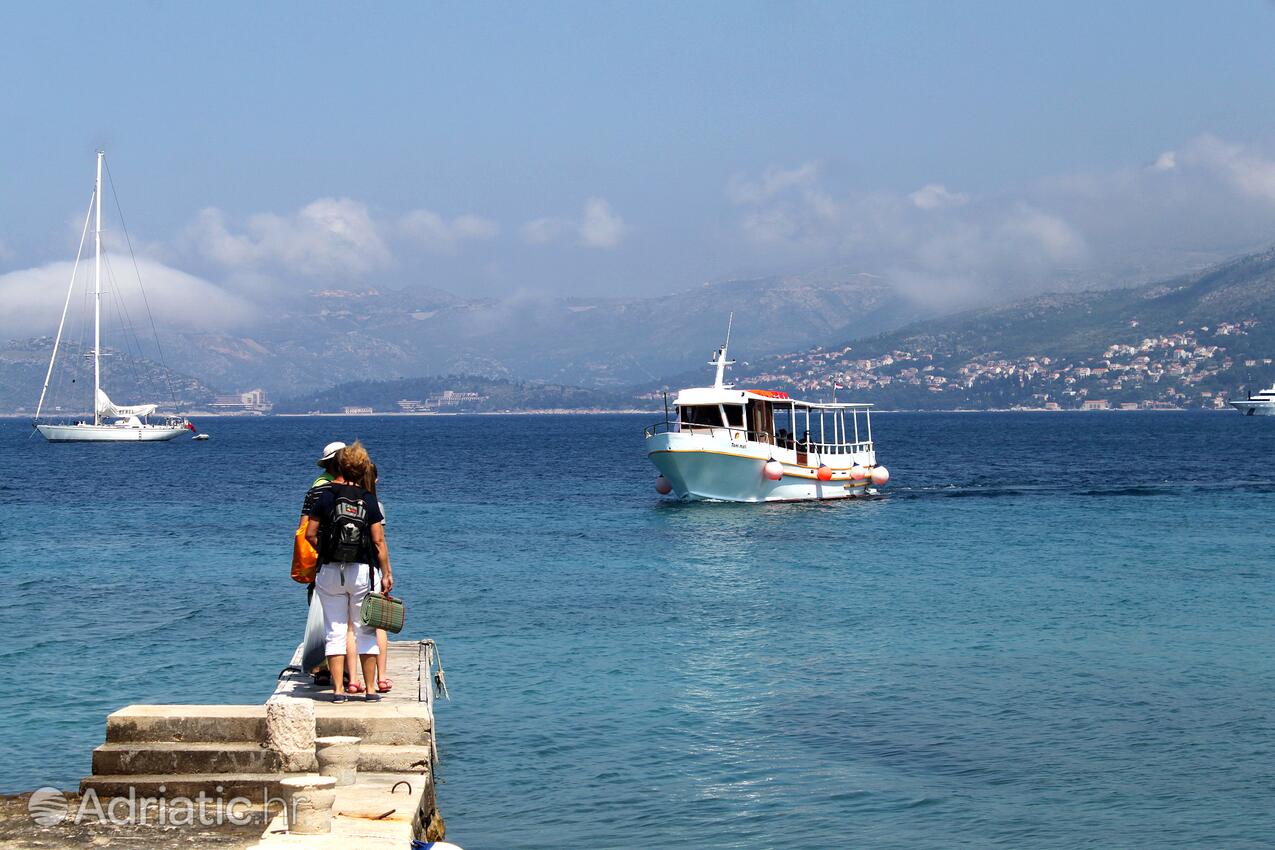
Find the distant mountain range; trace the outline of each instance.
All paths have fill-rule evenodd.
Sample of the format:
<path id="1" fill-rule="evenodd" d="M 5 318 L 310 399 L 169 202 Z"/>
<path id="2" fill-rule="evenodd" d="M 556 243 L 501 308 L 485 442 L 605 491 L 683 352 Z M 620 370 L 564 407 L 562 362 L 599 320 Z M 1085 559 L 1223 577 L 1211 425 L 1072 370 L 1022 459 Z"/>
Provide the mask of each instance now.
<path id="1" fill-rule="evenodd" d="M 147 358 L 105 348 L 102 360 L 102 384 L 109 395 L 120 404 L 159 402 L 164 410 L 183 409 L 202 406 L 213 400 L 217 391 L 198 379 L 165 367 Z M 0 412 L 34 413 L 49 363 L 54 341 L 49 336 L 20 341 L 12 341 L 0 349 Z M 93 377 L 90 350 L 76 343 L 64 340 L 46 401 L 46 408 L 50 414 L 74 414 L 91 413 Z"/>
<path id="2" fill-rule="evenodd" d="M 653 380 L 706 358 L 725 333 L 728 313 L 735 312 L 734 338 L 741 348 L 760 355 L 897 327 L 924 314 L 884 280 L 866 273 L 826 273 L 715 283 L 671 295 L 642 298 L 553 298 L 469 299 L 436 290 L 331 290 L 313 293 L 295 308 L 265 320 L 248 335 L 188 334 L 166 336 L 164 345 L 174 368 L 224 390 L 261 387 L 281 399 L 345 382 L 456 374 L 602 388 L 619 388 Z"/>
<path id="3" fill-rule="evenodd" d="M 1066 408 L 1097 400 L 1132 403 L 1149 400 L 1182 406 L 1213 406 L 1248 382 L 1266 382 L 1275 374 L 1275 249 L 1230 260 L 1190 274 L 1136 288 L 1044 295 L 1013 304 L 920 321 L 873 337 L 753 360 L 737 379 L 761 385 L 789 383 L 826 394 L 838 382 L 888 407 L 996 407 L 1055 403 Z"/>
<path id="4" fill-rule="evenodd" d="M 708 352 L 722 341 L 727 313 L 736 313 L 731 351 L 740 361 L 733 376 L 738 382 L 829 395 L 837 382 L 847 394 L 893 408 L 1004 407 L 1152 401 L 1174 406 L 1214 406 L 1248 380 L 1267 382 L 1275 371 L 1275 249 L 1233 259 L 1187 275 L 1138 287 L 1041 295 L 1003 306 L 929 318 L 884 279 L 861 273 L 835 272 L 710 284 L 674 295 L 626 299 L 466 299 L 442 291 L 324 291 L 311 294 L 299 307 L 266 320 L 249 336 L 202 334 L 171 335 L 164 340 L 171 371 L 143 358 L 118 355 L 105 360 L 109 387 L 120 400 L 167 400 L 169 384 L 183 403 L 197 408 L 221 392 L 264 386 L 284 412 L 331 411 L 353 406 L 396 411 L 398 400 L 422 400 L 449 390 L 483 397 L 451 409 L 608 408 L 656 405 L 654 390 L 706 384 Z M 12 343 L 0 350 L 0 410 L 33 409 L 52 343 L 46 338 Z M 55 388 L 73 394 L 87 374 L 82 351 L 67 350 L 64 359 L 77 370 Z"/>

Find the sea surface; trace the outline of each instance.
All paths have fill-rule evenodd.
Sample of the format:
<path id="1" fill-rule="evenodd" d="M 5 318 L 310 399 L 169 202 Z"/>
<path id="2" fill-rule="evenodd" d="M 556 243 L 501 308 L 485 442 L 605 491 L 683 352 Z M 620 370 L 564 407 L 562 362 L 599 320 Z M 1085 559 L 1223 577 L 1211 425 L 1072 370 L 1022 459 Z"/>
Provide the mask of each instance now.
<path id="1" fill-rule="evenodd" d="M 213 439 L 156 445 L 48 445 L 15 421 L 0 422 L 5 520 L 0 525 L 1 647 L 0 792 L 77 785 L 110 711 L 134 702 L 263 702 L 302 633 L 305 591 L 288 578 L 291 538 L 319 448 L 329 440 L 362 438 L 380 467 L 397 588 L 408 602 L 408 637 L 434 636 L 441 649 L 453 700 L 439 708 L 442 761 L 438 798 L 450 839 L 470 850 L 505 848 L 1255 848 L 1275 845 L 1275 421 L 1221 413 L 880 414 L 873 423 L 881 460 L 893 472 L 888 497 L 870 501 L 759 506 L 667 503 L 656 496 L 640 430 L 652 417 L 617 415 L 209 419 L 198 422 Z"/>

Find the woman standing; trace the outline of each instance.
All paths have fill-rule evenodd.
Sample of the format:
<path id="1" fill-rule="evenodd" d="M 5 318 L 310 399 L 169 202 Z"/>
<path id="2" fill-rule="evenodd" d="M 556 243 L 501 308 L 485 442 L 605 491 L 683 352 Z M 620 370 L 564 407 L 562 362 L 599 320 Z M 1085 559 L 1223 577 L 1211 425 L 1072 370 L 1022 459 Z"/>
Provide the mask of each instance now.
<path id="1" fill-rule="evenodd" d="M 375 496 L 361 485 L 368 480 L 372 465 L 366 451 L 358 441 L 339 452 L 339 473 L 328 488 L 320 494 L 311 508 L 306 537 L 320 554 L 316 584 L 323 610 L 325 633 L 325 650 L 334 685 L 334 702 L 347 702 L 343 679 L 347 630 L 353 628 L 356 647 L 365 681 L 370 683 L 376 679 L 378 649 L 375 630 L 361 624 L 358 608 L 368 593 L 377 590 L 388 593 L 393 583 L 384 531 L 384 519 Z M 370 702 L 381 699 L 369 689 L 364 698 Z"/>

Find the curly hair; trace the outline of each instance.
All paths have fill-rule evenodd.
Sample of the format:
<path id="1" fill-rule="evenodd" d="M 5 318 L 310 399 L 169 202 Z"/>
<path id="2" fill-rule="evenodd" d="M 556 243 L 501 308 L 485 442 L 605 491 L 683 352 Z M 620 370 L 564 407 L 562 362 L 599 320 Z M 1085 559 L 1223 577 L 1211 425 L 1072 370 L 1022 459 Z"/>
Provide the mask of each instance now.
<path id="1" fill-rule="evenodd" d="M 369 480 L 373 467 L 372 462 L 366 450 L 357 439 L 354 443 L 341 450 L 337 456 L 342 477 L 348 482 L 362 486 L 367 489 L 366 484 Z"/>

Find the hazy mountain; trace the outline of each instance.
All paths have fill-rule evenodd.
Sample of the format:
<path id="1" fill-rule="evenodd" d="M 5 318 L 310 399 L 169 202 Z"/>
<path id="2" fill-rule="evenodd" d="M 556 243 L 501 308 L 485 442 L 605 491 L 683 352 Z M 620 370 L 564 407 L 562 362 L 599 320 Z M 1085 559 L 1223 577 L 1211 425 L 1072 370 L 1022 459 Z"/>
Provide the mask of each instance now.
<path id="1" fill-rule="evenodd" d="M 351 382 L 280 401 L 275 407 L 275 413 L 341 412 L 345 406 L 367 407 L 377 412 L 400 412 L 399 400 L 406 399 L 425 402 L 431 410 L 452 413 L 558 409 L 615 409 L 640 407 L 653 410 L 659 403 L 649 399 L 637 400 L 631 391 L 587 388 L 554 384 L 521 382 L 461 375 Z M 454 394 L 449 400 L 439 402 L 444 393 Z"/>
<path id="2" fill-rule="evenodd" d="M 671 295 L 645 298 L 550 298 L 468 299 L 437 290 L 329 290 L 310 294 L 292 309 L 269 318 L 243 335 L 191 334 L 166 336 L 164 345 L 174 366 L 224 390 L 260 386 L 282 398 L 348 381 L 459 374 L 599 387 L 622 387 L 650 380 L 703 360 L 724 337 L 728 313 L 735 312 L 734 340 L 741 350 L 763 354 L 898 326 L 923 314 L 882 279 L 865 273 L 826 273 L 714 283 Z"/>
<path id="3" fill-rule="evenodd" d="M 1190 406 L 1216 406 L 1218 395 L 1230 395 L 1249 379 L 1268 382 L 1275 369 L 1275 250 L 1267 250 L 1211 266 L 1201 271 L 1134 288 L 1042 295 L 1014 304 L 919 321 L 873 337 L 753 360 L 736 374 L 740 380 L 761 385 L 789 382 L 814 391 L 827 391 L 835 381 L 857 389 L 866 400 L 899 407 L 1004 406 L 1051 400 L 1065 405 L 1094 397 L 1134 401 L 1154 399 Z M 695 373 L 672 378 L 674 383 Z"/>
<path id="4" fill-rule="evenodd" d="M 156 402 L 165 411 L 202 405 L 213 399 L 216 390 L 199 380 L 167 368 L 149 359 L 106 348 L 101 365 L 103 387 L 114 401 L 124 404 Z M 49 336 L 22 341 L 12 341 L 0 350 L 0 411 L 34 414 L 49 363 L 53 340 Z M 46 410 L 51 414 L 77 414 L 91 411 L 93 376 L 89 352 L 76 343 L 63 342 L 46 401 Z"/>

